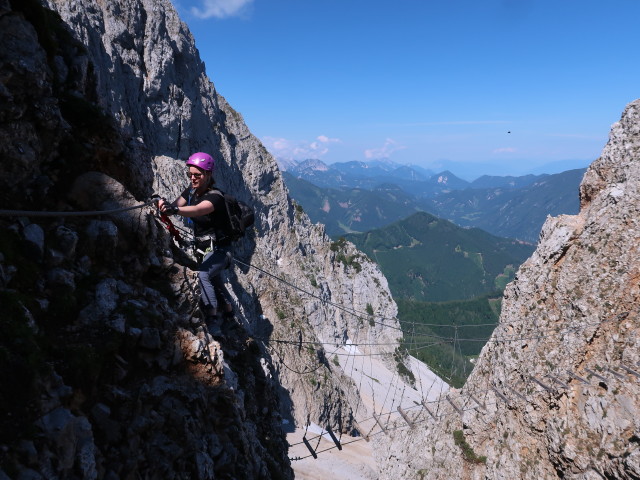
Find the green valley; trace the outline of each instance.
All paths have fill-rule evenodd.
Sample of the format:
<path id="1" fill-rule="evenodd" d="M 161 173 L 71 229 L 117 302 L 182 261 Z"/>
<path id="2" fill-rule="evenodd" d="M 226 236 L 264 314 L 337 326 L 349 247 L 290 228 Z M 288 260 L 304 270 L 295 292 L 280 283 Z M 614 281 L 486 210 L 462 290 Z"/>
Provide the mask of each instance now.
<path id="1" fill-rule="evenodd" d="M 425 212 L 419 212 L 383 228 L 360 234 L 349 234 L 344 237 L 355 244 L 357 248 L 376 261 L 387 278 L 394 298 L 401 298 L 427 302 L 436 302 L 469 299 L 503 289 L 507 282 L 512 279 L 516 269 L 534 250 L 534 245 L 514 240 L 497 237 L 477 228 L 463 228 Z"/>
<path id="2" fill-rule="evenodd" d="M 455 387 L 462 386 L 472 368 L 470 360 L 476 358 L 498 322 L 501 300 L 501 291 L 471 299 L 446 302 L 423 302 L 406 299 L 397 299 L 398 309 L 398 316 L 401 320 L 404 336 L 403 346 L 413 356 L 425 363 L 442 378 Z"/>
<path id="3" fill-rule="evenodd" d="M 494 236 L 476 228 L 463 228 L 424 212 L 418 212 L 405 219 L 380 229 L 361 234 L 349 234 L 344 237 L 377 262 L 388 280 L 390 289 L 397 303 L 404 336 L 404 346 L 409 353 L 427 364 L 439 375 L 455 387 L 461 386 L 472 369 L 471 359 L 478 355 L 485 342 L 498 322 L 502 292 L 507 283 L 512 280 L 518 267 L 535 250 L 533 245 L 518 241 Z"/>

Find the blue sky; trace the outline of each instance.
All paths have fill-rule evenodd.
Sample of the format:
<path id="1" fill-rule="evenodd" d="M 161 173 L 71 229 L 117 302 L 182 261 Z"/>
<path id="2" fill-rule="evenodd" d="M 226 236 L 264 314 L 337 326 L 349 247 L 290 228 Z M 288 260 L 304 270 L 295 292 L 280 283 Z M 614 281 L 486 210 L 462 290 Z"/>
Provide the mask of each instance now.
<path id="1" fill-rule="evenodd" d="M 193 34 L 208 74 L 218 90 L 243 117 L 249 128 L 277 158 L 318 158 L 326 162 L 387 158 L 402 164 L 416 164 L 435 170 L 448 168 L 461 177 L 472 178 L 482 173 L 497 174 L 551 173 L 587 165 L 601 154 L 612 123 L 617 121 L 627 103 L 640 97 L 640 1 L 636 0 L 482 0 L 401 0 L 394 2 L 375 0 L 172 0 Z"/>

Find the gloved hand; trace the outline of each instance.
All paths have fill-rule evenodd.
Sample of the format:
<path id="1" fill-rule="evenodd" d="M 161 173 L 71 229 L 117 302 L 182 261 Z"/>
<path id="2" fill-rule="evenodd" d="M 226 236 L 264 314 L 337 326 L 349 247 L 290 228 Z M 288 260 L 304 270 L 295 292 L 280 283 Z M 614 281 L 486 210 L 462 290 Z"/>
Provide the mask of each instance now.
<path id="1" fill-rule="evenodd" d="M 178 213 L 178 207 L 174 205 L 169 204 L 165 204 L 164 209 L 164 213 L 168 215 L 174 215 Z"/>

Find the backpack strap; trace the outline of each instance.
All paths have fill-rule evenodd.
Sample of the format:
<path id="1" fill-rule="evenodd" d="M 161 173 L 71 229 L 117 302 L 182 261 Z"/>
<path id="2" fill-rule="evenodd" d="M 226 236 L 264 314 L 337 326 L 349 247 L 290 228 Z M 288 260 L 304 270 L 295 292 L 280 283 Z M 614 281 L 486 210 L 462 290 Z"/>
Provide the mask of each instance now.
<path id="1" fill-rule="evenodd" d="M 228 207 L 225 192 L 215 187 L 211 187 L 211 192 L 218 194 L 221 198 L 223 203 L 223 207 L 227 224 L 222 226 L 218 225 L 214 226 L 215 232 L 216 242 L 218 245 L 225 246 L 231 243 L 233 239 L 228 230 L 231 228 L 231 222 L 229 217 L 230 213 Z"/>

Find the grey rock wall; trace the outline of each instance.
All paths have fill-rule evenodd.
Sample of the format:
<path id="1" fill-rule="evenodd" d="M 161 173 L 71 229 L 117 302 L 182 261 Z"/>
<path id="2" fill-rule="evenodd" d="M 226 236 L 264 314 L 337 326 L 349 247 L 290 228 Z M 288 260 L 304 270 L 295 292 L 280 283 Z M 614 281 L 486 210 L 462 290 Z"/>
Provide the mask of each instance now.
<path id="1" fill-rule="evenodd" d="M 128 182 L 134 193 L 153 191 L 172 199 L 185 187 L 184 160 L 193 151 L 210 151 L 216 158 L 216 183 L 222 188 L 253 205 L 257 213 L 255 235 L 238 248 L 238 257 L 272 274 L 275 278 L 252 268 L 238 268 L 233 276 L 238 305 L 249 323 L 263 314 L 271 324 L 272 338 L 289 339 L 303 331 L 305 340 L 341 343 L 347 338 L 370 337 L 383 344 L 396 341 L 395 330 L 376 327 L 351 314 L 329 309 L 328 318 L 321 302 L 283 283 L 281 279 L 324 300 L 342 304 L 365 315 L 369 304 L 380 317 L 393 319 L 397 311 L 384 278 L 377 268 L 363 256 L 359 256 L 360 271 L 336 261 L 337 255 L 358 256 L 349 245 L 344 252 L 333 252 L 322 227 L 311 225 L 306 215 L 292 205 L 275 160 L 249 131 L 240 115 L 220 96 L 207 76 L 192 37 L 168 1 L 144 2 L 118 1 L 104 4 L 89 2 L 51 2 L 51 7 L 56 9 L 88 48 L 90 58 L 95 62 L 97 101 L 118 120 L 120 128 L 128 138 L 128 168 L 140 182 Z M 342 413 L 331 421 L 346 426 L 349 422 L 349 408 L 334 406 L 337 398 L 356 395 L 334 384 L 331 375 L 320 375 L 329 382 L 316 388 L 309 379 L 294 373 L 310 363 L 317 367 L 317 353 L 309 351 L 309 358 L 299 358 L 296 345 L 278 344 L 282 355 L 275 358 L 278 380 L 292 393 L 296 421 L 302 424 L 310 419 L 320 422 L 319 413 L 335 408 Z M 277 365 L 286 354 L 288 369 Z M 397 327 L 395 320 L 389 320 L 390 325 Z"/>
<path id="2" fill-rule="evenodd" d="M 20 389 L 3 388 L 0 399 L 6 415 L 0 429 L 0 474 L 30 478 L 291 478 L 291 472 L 282 427 L 283 414 L 301 426 L 310 421 L 344 432 L 352 432 L 352 407 L 359 402 L 356 386 L 325 358 L 323 344 L 342 345 L 350 339 L 374 344 L 362 350 L 391 355 L 397 344 L 396 308 L 380 270 L 349 244 L 332 245 L 323 230 L 291 203 L 276 163 L 208 79 L 192 38 L 168 1 L 50 1 L 46 3 L 60 18 L 36 8 L 38 4 L 0 1 L 0 93 L 5 99 L 0 110 L 1 198 L 15 210 L 78 211 L 124 208 L 147 202 L 152 193 L 172 198 L 185 187 L 184 160 L 192 151 L 207 151 L 216 157 L 217 185 L 253 205 L 256 211 L 255 231 L 238 244 L 236 256 L 240 262 L 227 276 L 235 299 L 238 324 L 227 345 L 213 341 L 193 314 L 195 301 L 193 265 L 154 218 L 152 206 L 91 218 L 12 216 L 1 218 L 0 293 L 6 313 L 1 344 L 5 366 L 0 377 L 3 387 L 23 382 Z M 369 321 L 371 308 L 379 321 Z"/>

